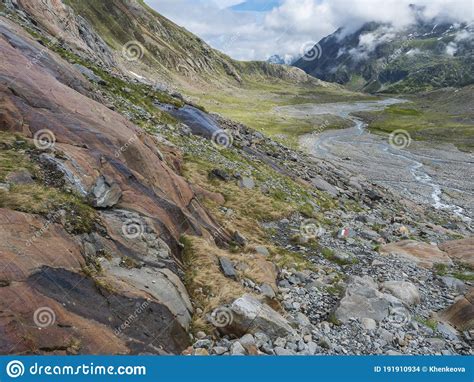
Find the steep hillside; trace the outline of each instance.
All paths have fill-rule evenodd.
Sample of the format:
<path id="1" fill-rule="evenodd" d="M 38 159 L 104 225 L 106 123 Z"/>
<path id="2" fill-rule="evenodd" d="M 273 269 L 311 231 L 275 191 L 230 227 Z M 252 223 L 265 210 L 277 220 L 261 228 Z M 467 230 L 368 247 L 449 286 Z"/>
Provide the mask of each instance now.
<path id="1" fill-rule="evenodd" d="M 173 23 L 150 8 L 142 0 L 114 0 L 106 1 L 84 0 L 45 0 L 39 8 L 36 0 L 19 0 L 14 3 L 25 21 L 29 19 L 34 20 L 34 25 L 67 42 L 73 47 L 76 53 L 93 61 L 100 62 L 110 68 L 117 67 L 128 75 L 130 70 L 136 74 L 140 74 L 168 86 L 200 86 L 210 83 L 217 87 L 225 84 L 240 85 L 247 79 L 263 79 L 267 81 L 287 80 L 293 82 L 317 82 L 298 70 L 265 63 L 245 63 L 237 62 L 210 47 L 199 38 Z"/>
<path id="2" fill-rule="evenodd" d="M 321 40 L 314 50 L 317 54 L 313 56 L 308 55 L 297 61 L 294 65 L 317 78 L 346 85 L 350 88 L 373 92 L 380 91 L 406 93 L 452 86 L 459 87 L 474 83 L 474 61 L 473 57 L 474 39 L 474 30 L 472 25 L 467 25 L 439 23 L 435 20 L 428 22 L 419 20 L 417 24 L 400 30 L 392 26 L 375 23 L 368 23 L 354 33 L 348 34 L 342 29 Z"/>

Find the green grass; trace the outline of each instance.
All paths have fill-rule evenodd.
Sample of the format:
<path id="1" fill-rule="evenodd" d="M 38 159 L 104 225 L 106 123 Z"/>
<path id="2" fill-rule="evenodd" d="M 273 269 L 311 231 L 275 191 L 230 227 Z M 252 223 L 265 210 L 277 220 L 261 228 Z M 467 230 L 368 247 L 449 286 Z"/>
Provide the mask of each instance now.
<path id="1" fill-rule="evenodd" d="M 374 132 L 389 134 L 398 129 L 405 130 L 409 133 L 412 139 L 440 143 L 446 142 L 454 144 L 461 150 L 470 152 L 474 151 L 474 111 L 472 107 L 474 86 L 470 86 L 459 90 L 445 90 L 427 93 L 421 96 L 409 97 L 411 103 L 402 106 L 398 105 L 389 107 L 382 111 L 357 113 L 368 122 L 370 129 Z"/>

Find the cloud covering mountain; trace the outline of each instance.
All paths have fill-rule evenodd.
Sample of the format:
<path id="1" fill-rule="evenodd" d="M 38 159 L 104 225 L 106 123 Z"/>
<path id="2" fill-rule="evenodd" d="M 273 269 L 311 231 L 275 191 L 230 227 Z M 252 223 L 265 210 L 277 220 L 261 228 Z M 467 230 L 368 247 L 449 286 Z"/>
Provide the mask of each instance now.
<path id="1" fill-rule="evenodd" d="M 431 19 L 435 17 L 443 21 L 470 22 L 474 20 L 474 9 L 472 0 L 291 0 L 251 0 L 247 1 L 233 0 L 145 0 L 148 4 L 172 20 L 200 36 L 214 47 L 237 59 L 250 60 L 256 59 L 264 60 L 275 54 L 282 55 L 298 55 L 304 44 L 310 41 L 318 41 L 343 26 L 348 33 L 355 31 L 366 22 L 373 21 L 393 24 L 397 29 L 413 23 L 417 18 Z M 414 3 L 417 9 L 409 6 Z"/>

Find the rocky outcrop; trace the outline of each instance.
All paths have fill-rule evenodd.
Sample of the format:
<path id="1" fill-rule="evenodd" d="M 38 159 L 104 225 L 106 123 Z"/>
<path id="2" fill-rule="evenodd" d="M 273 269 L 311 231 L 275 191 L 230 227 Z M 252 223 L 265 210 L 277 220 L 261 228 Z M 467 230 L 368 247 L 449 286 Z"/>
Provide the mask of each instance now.
<path id="1" fill-rule="evenodd" d="M 439 249 L 438 246 L 410 240 L 405 240 L 396 243 L 392 243 L 382 246 L 380 250 L 382 254 L 388 254 L 400 257 L 425 267 L 430 268 L 435 264 L 439 264 L 452 265 L 453 263 L 447 253 Z"/>
<path id="2" fill-rule="evenodd" d="M 0 341 L 0 353 L 32 352 L 97 353 L 179 353 L 187 346 L 192 307 L 186 290 L 181 280 L 182 271 L 181 251 L 177 240 L 185 233 L 226 240 L 224 231 L 218 230 L 212 218 L 197 201 L 190 185 L 167 164 L 158 148 L 159 142 L 153 136 L 145 134 L 128 120 L 98 102 L 89 84 L 76 68 L 49 52 L 12 23 L 0 18 L 0 85 L 1 131 L 24 135 L 36 147 L 29 151 L 30 159 L 37 162 L 50 176 L 48 185 L 67 192 L 73 191 L 90 201 L 91 206 L 100 209 L 90 231 L 74 236 L 58 222 L 27 214 L 4 209 L 0 214 L 0 261 L 2 265 L 0 296 L 2 310 L 10 312 L 1 319 L 5 334 Z M 39 336 L 34 320 L 38 308 L 45 308 L 48 314 L 56 318 Z M 50 139 L 44 147 L 37 137 L 46 132 Z M 55 9 L 61 8 L 61 1 L 47 3 Z M 28 8 L 33 14 L 41 11 Z"/>
<path id="3" fill-rule="evenodd" d="M 473 268 L 474 268 L 474 237 L 464 239 L 460 240 L 456 240 L 450 241 L 443 243 L 439 246 L 442 251 L 446 252 L 449 257 L 453 260 L 466 264 Z"/>
<path id="4" fill-rule="evenodd" d="M 229 308 L 230 316 L 229 325 L 225 326 L 225 331 L 240 335 L 248 333 L 254 333 L 262 332 L 271 338 L 275 339 L 279 337 L 283 337 L 295 333 L 287 320 L 277 312 L 265 304 L 248 294 L 246 294 L 232 303 Z"/>
<path id="5" fill-rule="evenodd" d="M 444 321 L 448 322 L 461 331 L 468 331 L 474 329 L 474 288 L 471 288 L 469 292 L 464 296 L 459 297 L 455 303 L 439 314 L 439 318 Z"/>

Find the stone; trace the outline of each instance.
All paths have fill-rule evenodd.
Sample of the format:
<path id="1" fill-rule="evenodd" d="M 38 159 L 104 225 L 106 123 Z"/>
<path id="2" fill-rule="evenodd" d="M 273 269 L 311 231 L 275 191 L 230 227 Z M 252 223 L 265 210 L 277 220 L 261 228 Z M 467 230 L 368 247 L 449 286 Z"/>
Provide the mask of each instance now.
<path id="1" fill-rule="evenodd" d="M 274 350 L 275 354 L 279 356 L 288 356 L 295 355 L 295 352 L 291 350 L 285 349 L 281 347 L 276 347 Z"/>
<path id="2" fill-rule="evenodd" d="M 264 333 L 262 333 L 258 332 L 260 333 L 255 333 L 254 337 L 255 339 L 256 345 L 259 349 L 260 348 L 265 344 L 270 342 L 270 338 Z"/>
<path id="3" fill-rule="evenodd" d="M 18 170 L 8 174 L 5 179 L 9 184 L 31 184 L 35 183 L 33 177 L 29 171 L 25 170 Z"/>
<path id="4" fill-rule="evenodd" d="M 91 195 L 93 199 L 93 203 L 94 207 L 99 208 L 107 208 L 115 206 L 119 201 L 122 196 L 122 192 L 119 185 L 116 183 L 107 179 L 103 176 L 101 176 L 97 179 L 93 189 L 92 187 Z"/>
<path id="5" fill-rule="evenodd" d="M 230 181 L 231 177 L 226 171 L 219 169 L 213 169 L 209 174 L 210 177 L 212 178 L 216 178 L 223 181 Z"/>
<path id="6" fill-rule="evenodd" d="M 235 243 L 242 247 L 246 247 L 248 242 L 246 238 L 238 231 L 235 231 L 232 237 Z"/>
<path id="7" fill-rule="evenodd" d="M 237 279 L 237 274 L 235 269 L 232 263 L 228 258 L 224 257 L 219 257 L 219 262 L 222 270 L 225 276 L 229 278 Z"/>
<path id="8" fill-rule="evenodd" d="M 204 348 L 209 349 L 211 348 L 213 344 L 211 340 L 207 339 L 203 339 L 195 342 L 193 346 L 196 348 Z"/>
<path id="9" fill-rule="evenodd" d="M 106 85 L 107 83 L 102 78 L 97 75 L 90 69 L 82 65 L 76 63 L 74 66 L 77 69 L 88 79 L 93 82 L 97 83 L 101 85 Z"/>
<path id="10" fill-rule="evenodd" d="M 472 268 L 474 268 L 474 237 L 463 239 L 450 241 L 442 243 L 439 247 L 442 250 L 446 252 L 448 256 L 452 259 L 468 265 Z"/>
<path id="11" fill-rule="evenodd" d="M 200 331 L 196 333 L 196 338 L 200 339 L 204 339 L 207 336 L 206 333 L 205 333 L 201 331 Z"/>
<path id="12" fill-rule="evenodd" d="M 421 297 L 418 288 L 413 284 L 409 282 L 397 281 L 388 281 L 383 283 L 383 288 L 397 298 L 402 301 L 407 305 L 418 305 L 421 301 Z"/>
<path id="13" fill-rule="evenodd" d="M 377 328 L 377 324 L 376 321 L 370 318 L 362 318 L 361 321 L 361 326 L 366 330 L 370 330 L 368 331 L 374 330 Z"/>
<path id="14" fill-rule="evenodd" d="M 345 295 L 340 302 L 335 312 L 336 319 L 346 324 L 352 318 L 370 318 L 378 322 L 386 318 L 389 314 L 390 301 L 386 297 L 386 296 L 378 291 L 377 286 L 371 278 L 367 276 L 363 277 L 353 276 L 350 280 Z"/>
<path id="15" fill-rule="evenodd" d="M 437 331 L 443 335 L 446 338 L 452 341 L 454 341 L 458 339 L 458 334 L 456 330 L 450 325 L 449 324 L 440 322 L 437 326 Z"/>
<path id="16" fill-rule="evenodd" d="M 270 255 L 270 253 L 267 248 L 268 247 L 262 246 L 256 246 L 255 249 L 256 253 L 257 253 L 261 255 L 266 257 Z"/>
<path id="17" fill-rule="evenodd" d="M 432 268 L 436 264 L 442 264 L 450 266 L 454 264 L 446 252 L 442 251 L 435 245 L 409 240 L 405 240 L 395 243 L 391 243 L 383 246 L 379 249 L 381 254 L 397 256 L 417 264 L 420 266 L 427 268 Z"/>
<path id="18" fill-rule="evenodd" d="M 301 327 L 311 327 L 311 323 L 308 317 L 304 314 L 300 312 L 298 312 L 295 317 L 295 322 Z"/>
<path id="19" fill-rule="evenodd" d="M 266 284 L 262 284 L 260 288 L 261 294 L 267 297 L 272 299 L 276 297 L 276 295 L 273 289 L 270 285 Z"/>
<path id="20" fill-rule="evenodd" d="M 208 356 L 209 354 L 208 350 L 204 348 L 198 348 L 194 350 L 193 355 L 198 356 Z"/>
<path id="21" fill-rule="evenodd" d="M 465 294 L 467 295 L 457 298 L 456 300 L 452 305 L 443 311 L 438 314 L 438 318 L 443 321 L 450 324 L 460 331 L 468 331 L 474 329 L 474 288 L 472 288 Z"/>
<path id="22" fill-rule="evenodd" d="M 318 346 L 315 342 L 311 341 L 309 343 L 308 341 L 307 348 L 310 356 L 311 355 L 315 355 L 319 347 Z"/>
<path id="23" fill-rule="evenodd" d="M 444 277 L 440 277 L 440 278 L 444 285 L 451 289 L 455 290 L 457 293 L 464 294 L 467 289 L 467 288 L 466 284 L 462 281 L 456 278 L 448 276 L 442 276 Z"/>
<path id="24" fill-rule="evenodd" d="M 233 302 L 230 307 L 233 314 L 233 320 L 225 329 L 236 335 L 240 334 L 251 333 L 264 332 L 271 338 L 283 337 L 295 333 L 286 319 L 277 312 L 267 305 L 262 303 L 248 293 Z"/>
<path id="25" fill-rule="evenodd" d="M 236 341 L 231 346 L 230 350 L 230 354 L 234 356 L 243 355 L 247 354 L 245 349 L 240 342 Z"/>
<path id="26" fill-rule="evenodd" d="M 251 334 L 245 334 L 244 336 L 239 339 L 240 344 L 246 349 L 247 349 L 252 346 L 255 346 L 256 344 L 254 336 Z"/>
<path id="27" fill-rule="evenodd" d="M 0 191 L 9 192 L 10 190 L 10 186 L 11 188 L 10 184 L 4 183 L 0 183 Z"/>
<path id="28" fill-rule="evenodd" d="M 245 189 L 254 189 L 255 187 L 255 180 L 254 182 L 253 178 L 247 177 L 242 177 L 239 181 L 239 187 Z"/>
<path id="29" fill-rule="evenodd" d="M 334 197 L 336 197 L 339 195 L 339 191 L 334 186 L 330 184 L 321 177 L 319 176 L 318 176 L 312 179 L 311 180 L 311 184 L 316 188 L 319 190 L 323 191 Z"/>
<path id="30" fill-rule="evenodd" d="M 228 351 L 228 349 L 224 347 L 218 346 L 217 346 L 212 349 L 212 354 L 218 355 L 222 355 Z"/>

